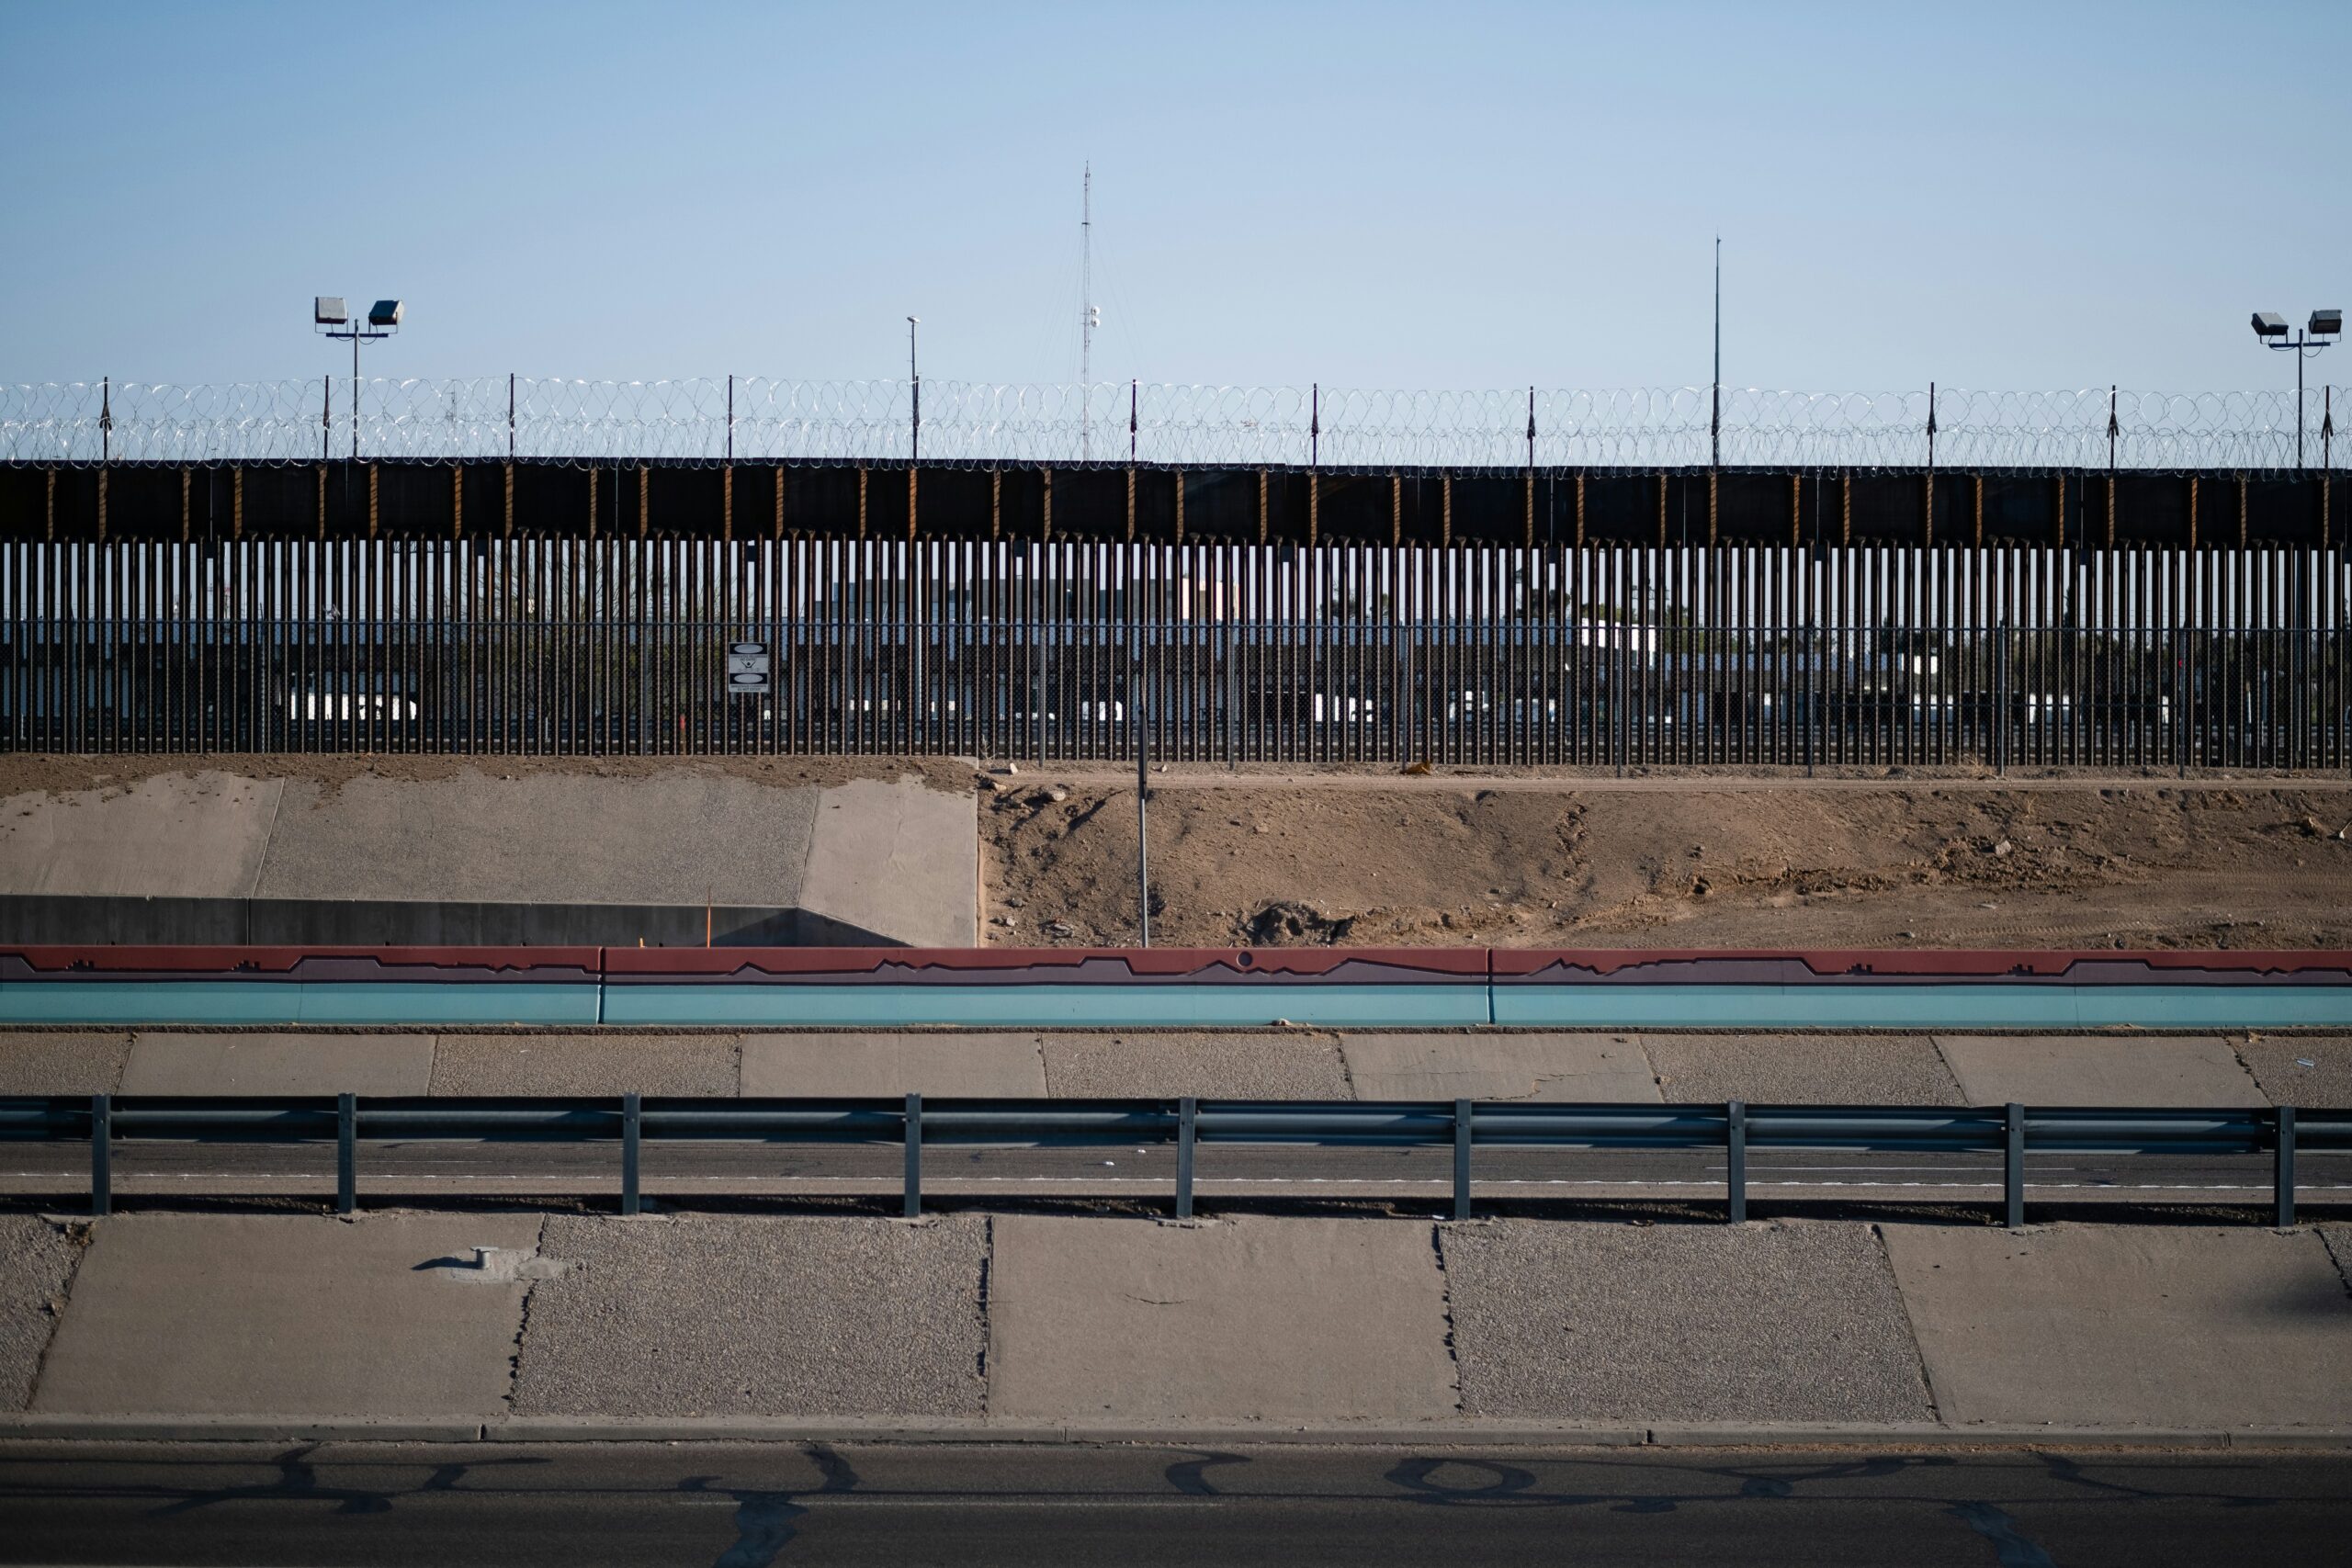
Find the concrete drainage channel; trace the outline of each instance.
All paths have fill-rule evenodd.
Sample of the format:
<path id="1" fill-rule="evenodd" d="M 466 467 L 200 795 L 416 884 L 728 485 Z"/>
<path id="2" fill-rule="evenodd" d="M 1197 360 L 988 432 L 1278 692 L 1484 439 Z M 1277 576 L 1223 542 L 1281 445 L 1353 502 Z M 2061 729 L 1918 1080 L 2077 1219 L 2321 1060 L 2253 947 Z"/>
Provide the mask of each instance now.
<path id="1" fill-rule="evenodd" d="M 2352 953 L 1826 951 L 1700 953 L 1529 949 L 1063 949 L 482 947 L 278 948 L 24 945 L 0 948 L 0 1022 L 54 1025 L 437 1025 L 1067 1028 L 1254 1027 L 1283 1023 L 1335 1028 L 1481 1027 L 1794 1030 L 2022 1029 L 2260 1030 L 2352 1027 Z"/>

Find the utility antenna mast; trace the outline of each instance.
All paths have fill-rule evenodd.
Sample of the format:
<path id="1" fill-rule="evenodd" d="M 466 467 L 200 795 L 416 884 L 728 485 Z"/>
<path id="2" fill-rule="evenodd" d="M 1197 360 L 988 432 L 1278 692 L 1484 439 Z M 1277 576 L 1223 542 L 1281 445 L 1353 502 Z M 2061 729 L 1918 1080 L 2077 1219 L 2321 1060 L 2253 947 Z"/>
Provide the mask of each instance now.
<path id="1" fill-rule="evenodd" d="M 1080 362 L 1081 459 L 1091 457 L 1091 348 L 1092 333 L 1099 323 L 1100 310 L 1092 303 L 1091 278 L 1091 159 L 1084 165 L 1082 186 L 1081 231 L 1081 358 Z"/>

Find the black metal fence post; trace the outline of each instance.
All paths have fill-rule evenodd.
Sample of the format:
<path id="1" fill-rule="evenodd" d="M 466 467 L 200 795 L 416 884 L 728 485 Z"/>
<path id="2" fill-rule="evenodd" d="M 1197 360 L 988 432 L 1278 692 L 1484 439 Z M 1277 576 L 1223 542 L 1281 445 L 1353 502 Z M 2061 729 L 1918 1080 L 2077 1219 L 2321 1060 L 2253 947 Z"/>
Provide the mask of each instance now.
<path id="1" fill-rule="evenodd" d="M 1726 1147 L 1727 1218 L 1729 1223 L 1741 1224 L 1747 1220 L 1747 1105 L 1736 1100 L 1725 1105 Z"/>
<path id="2" fill-rule="evenodd" d="M 2025 1122 L 2024 1107 L 2012 1101 L 2005 1107 L 2005 1151 L 2004 1170 L 2005 1225 L 2010 1229 L 2021 1229 L 2024 1224 L 2024 1174 Z"/>
<path id="3" fill-rule="evenodd" d="M 1473 1100 L 1456 1100 L 1453 1111 L 1453 1219 L 1466 1220 L 1472 1217 L 1472 1167 Z"/>
<path id="4" fill-rule="evenodd" d="M 620 1213 L 625 1215 L 637 1215 L 641 1210 L 640 1177 L 641 1098 L 639 1093 L 627 1093 L 622 1096 L 622 1165 Z"/>
<path id="5" fill-rule="evenodd" d="M 2279 1106 L 2275 1112 L 2274 1163 L 2275 1203 L 2275 1225 L 2282 1230 L 2295 1224 L 2295 1194 L 2296 1113 L 2293 1106 Z"/>
<path id="6" fill-rule="evenodd" d="M 903 1217 L 910 1220 L 920 1217 L 922 1210 L 922 1095 L 910 1092 L 906 1096 L 903 1128 L 904 1166 Z"/>
<path id="7" fill-rule="evenodd" d="M 91 1212 L 94 1217 L 111 1213 L 111 1095 L 101 1093 L 93 1095 L 91 1102 Z"/>
<path id="8" fill-rule="evenodd" d="M 1179 1101 L 1175 1217 L 1181 1221 L 1193 1218 L 1193 1197 L 1197 1099 L 1186 1096 Z"/>
<path id="9" fill-rule="evenodd" d="M 356 1211 L 356 1096 L 346 1093 L 337 1096 L 337 1179 L 336 1213 L 350 1214 Z"/>

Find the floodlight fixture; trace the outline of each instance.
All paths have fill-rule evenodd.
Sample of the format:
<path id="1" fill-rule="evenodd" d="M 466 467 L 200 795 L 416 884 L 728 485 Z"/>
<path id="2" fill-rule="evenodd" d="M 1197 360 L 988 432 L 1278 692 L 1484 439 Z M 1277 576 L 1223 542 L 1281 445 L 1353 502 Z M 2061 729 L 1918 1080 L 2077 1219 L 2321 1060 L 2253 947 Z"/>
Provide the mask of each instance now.
<path id="1" fill-rule="evenodd" d="M 2296 443 L 2297 468 L 2304 467 L 2304 416 L 2305 398 L 2303 360 L 2332 345 L 2343 328 L 2341 310 L 2314 310 L 2309 316 L 2307 327 L 2291 334 L 2286 319 L 2280 313 L 2258 311 L 2252 315 L 2252 328 L 2266 348 L 2294 353 L 2297 364 Z"/>
<path id="2" fill-rule="evenodd" d="M 351 456 L 355 462 L 359 456 L 359 400 L 361 389 L 359 354 L 361 344 L 383 339 L 397 333 L 404 315 L 404 301 L 397 299 L 377 299 L 368 310 L 364 323 L 354 319 L 344 297 L 314 296 L 314 330 L 322 336 L 352 343 Z M 322 459 L 325 457 L 333 417 L 331 411 L 322 416 Z"/>

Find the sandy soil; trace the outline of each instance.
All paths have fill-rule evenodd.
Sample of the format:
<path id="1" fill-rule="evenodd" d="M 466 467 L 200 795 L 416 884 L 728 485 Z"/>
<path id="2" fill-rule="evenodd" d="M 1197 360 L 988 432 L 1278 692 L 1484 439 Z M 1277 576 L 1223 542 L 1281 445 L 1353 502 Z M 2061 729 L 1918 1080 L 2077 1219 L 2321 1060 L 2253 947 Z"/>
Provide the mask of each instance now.
<path id="1" fill-rule="evenodd" d="M 1629 782 L 1363 776 L 1325 778 L 1155 779 L 1150 835 L 1155 942 L 1171 944 L 1442 944 L 1641 946 L 1857 945 L 2285 947 L 2352 945 L 2352 795 L 2338 784 L 1931 781 L 1649 779 Z M 1048 945 L 1134 940 L 1136 828 L 1132 781 L 1048 771 L 992 779 L 981 814 L 991 942 Z"/>
<path id="2" fill-rule="evenodd" d="M 1644 946 L 1905 945 L 2227 947 L 2352 946 L 2352 780 L 2160 778 L 1692 775 L 1571 777 L 1532 770 L 1407 776 L 1371 767 L 1242 772 L 1182 765 L 1154 776 L 1151 831 L 1155 942 L 1171 944 L 1447 944 Z M 0 795 L 124 786 L 150 774 L 216 768 L 251 777 L 314 779 L 330 789 L 364 775 L 410 779 L 568 773 L 625 779 L 687 769 L 791 787 L 914 775 L 943 790 L 978 790 L 987 940 L 1010 946 L 1133 942 L 1136 830 L 1132 774 L 1102 763 L 1005 773 L 947 758 L 538 758 L 352 755 L 96 757 L 0 755 Z"/>

